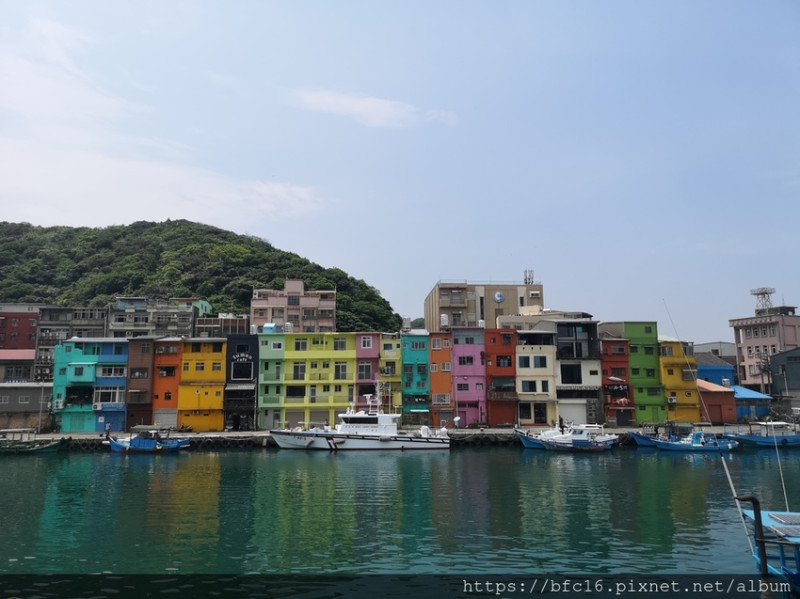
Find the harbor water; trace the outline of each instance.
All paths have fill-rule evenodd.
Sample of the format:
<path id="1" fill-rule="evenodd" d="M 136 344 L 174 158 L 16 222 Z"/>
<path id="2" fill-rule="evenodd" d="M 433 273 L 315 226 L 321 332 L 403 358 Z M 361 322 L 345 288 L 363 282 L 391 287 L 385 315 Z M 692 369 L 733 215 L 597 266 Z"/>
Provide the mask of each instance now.
<path id="1" fill-rule="evenodd" d="M 167 576 L 247 575 L 276 576 L 442 575 L 467 578 L 486 575 L 516 577 L 567 573 L 590 576 L 698 576 L 755 573 L 748 540 L 736 508 L 729 478 L 738 494 L 755 494 L 767 508 L 800 507 L 800 451 L 745 450 L 723 457 L 717 454 L 680 454 L 622 447 L 601 455 L 555 453 L 509 447 L 470 447 L 443 451 L 397 452 L 312 452 L 271 449 L 217 452 L 192 451 L 176 455 L 71 454 L 3 457 L 0 461 L 0 576 L 5 581 L 44 575 Z"/>

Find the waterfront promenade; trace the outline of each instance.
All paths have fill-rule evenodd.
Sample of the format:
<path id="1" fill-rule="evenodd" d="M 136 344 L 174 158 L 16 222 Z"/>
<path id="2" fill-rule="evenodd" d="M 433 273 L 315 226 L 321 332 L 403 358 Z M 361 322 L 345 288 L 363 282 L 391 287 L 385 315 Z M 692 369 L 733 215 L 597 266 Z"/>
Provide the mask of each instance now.
<path id="1" fill-rule="evenodd" d="M 185 437 L 191 439 L 190 449 L 203 450 L 262 448 L 278 447 L 268 431 L 187 432 L 176 431 L 170 435 L 176 437 Z M 521 445 L 515 434 L 514 428 L 509 427 L 497 428 L 487 427 L 483 428 L 453 428 L 448 430 L 451 440 L 451 447 Z M 42 438 L 58 440 L 63 439 L 68 440 L 68 449 L 72 450 L 95 451 L 108 449 L 107 444 L 103 445 L 104 435 L 100 433 L 46 433 L 38 436 Z M 636 427 L 613 427 L 605 426 L 606 432 L 620 435 L 622 445 L 633 444 L 627 433 L 638 430 Z M 720 435 L 726 427 L 720 426 L 707 426 L 702 429 L 711 434 Z M 129 433 L 114 433 L 119 437 L 125 437 Z"/>

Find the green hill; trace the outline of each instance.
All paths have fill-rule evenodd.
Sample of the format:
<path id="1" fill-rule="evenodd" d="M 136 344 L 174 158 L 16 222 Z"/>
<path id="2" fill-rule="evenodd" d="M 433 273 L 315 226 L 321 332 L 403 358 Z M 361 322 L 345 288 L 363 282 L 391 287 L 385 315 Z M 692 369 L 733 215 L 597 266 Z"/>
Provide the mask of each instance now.
<path id="1" fill-rule="evenodd" d="M 282 289 L 286 278 L 302 278 L 308 290 L 336 289 L 338 330 L 398 331 L 401 325 L 401 318 L 374 288 L 336 268 L 324 268 L 292 253 L 279 250 L 263 240 L 184 220 L 157 223 L 137 222 L 130 225 L 101 228 L 77 227 L 39 227 L 24 223 L 0 222 L 0 303 L 37 302 L 69 306 L 104 306 L 117 296 L 178 297 L 196 297 L 208 300 L 217 312 L 248 313 L 253 288 Z"/>

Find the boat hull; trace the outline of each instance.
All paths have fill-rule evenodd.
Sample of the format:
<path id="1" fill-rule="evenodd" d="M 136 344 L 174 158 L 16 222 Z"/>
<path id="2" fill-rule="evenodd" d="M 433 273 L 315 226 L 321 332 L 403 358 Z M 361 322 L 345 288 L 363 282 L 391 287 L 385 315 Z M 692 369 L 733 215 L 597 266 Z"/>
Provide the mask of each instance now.
<path id="1" fill-rule="evenodd" d="M 800 435 L 796 435 L 780 437 L 771 437 L 759 435 L 735 434 L 724 434 L 723 437 L 736 441 L 744 447 L 753 447 L 772 448 L 776 447 L 787 448 L 800 448 Z"/>
<path id="2" fill-rule="evenodd" d="M 120 441 L 110 438 L 108 440 L 111 451 L 118 453 L 148 453 L 152 454 L 161 453 L 176 453 L 181 449 L 189 446 L 189 440 L 174 440 L 158 442 L 151 440 L 143 441 L 134 439 L 130 441 Z"/>
<path id="3" fill-rule="evenodd" d="M 449 449 L 450 439 L 446 437 L 427 437 L 407 435 L 355 435 L 330 432 L 271 430 L 271 435 L 279 447 L 285 449 L 324 450 L 328 451 L 351 450 L 436 450 Z"/>
<path id="4" fill-rule="evenodd" d="M 15 455 L 38 453 L 54 453 L 59 451 L 64 443 L 58 439 L 54 441 L 23 441 L 0 444 L 0 455 L 4 454 Z"/>
<path id="5" fill-rule="evenodd" d="M 715 443 L 708 443 L 704 445 L 689 443 L 683 443 L 679 441 L 669 441 L 655 440 L 656 447 L 660 450 L 669 451 L 694 452 L 709 452 L 732 451 L 738 448 L 738 443 L 734 441 L 722 439 Z"/>

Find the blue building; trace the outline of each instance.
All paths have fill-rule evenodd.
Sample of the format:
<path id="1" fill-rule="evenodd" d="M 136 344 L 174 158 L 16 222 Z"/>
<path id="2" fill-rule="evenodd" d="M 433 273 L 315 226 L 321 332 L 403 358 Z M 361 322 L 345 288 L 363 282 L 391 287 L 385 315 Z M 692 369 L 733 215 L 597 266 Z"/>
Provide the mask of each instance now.
<path id="1" fill-rule="evenodd" d="M 126 382 L 128 355 L 128 343 L 126 338 L 73 338 L 54 348 L 53 412 L 57 426 L 63 433 L 101 433 L 107 430 L 116 432 L 125 430 L 126 412 Z"/>

